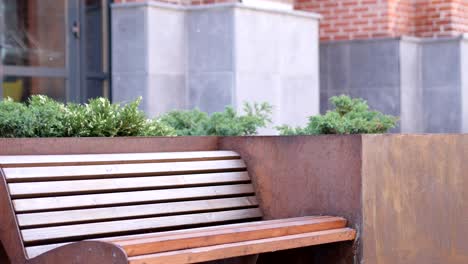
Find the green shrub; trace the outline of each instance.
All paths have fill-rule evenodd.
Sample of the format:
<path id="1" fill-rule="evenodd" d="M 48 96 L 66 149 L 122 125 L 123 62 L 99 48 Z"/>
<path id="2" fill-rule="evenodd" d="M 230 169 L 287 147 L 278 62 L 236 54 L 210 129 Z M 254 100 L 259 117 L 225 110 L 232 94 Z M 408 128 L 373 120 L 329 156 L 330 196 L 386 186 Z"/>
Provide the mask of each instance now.
<path id="1" fill-rule="evenodd" d="M 303 128 L 299 127 L 293 128 L 285 125 L 277 128 L 281 135 L 303 135 L 326 134 L 357 134 L 380 133 L 385 133 L 390 129 L 395 127 L 397 122 L 397 118 L 393 116 L 383 114 L 377 111 L 370 111 L 366 101 L 358 98 L 354 99 L 344 95 L 331 97 L 329 102 L 334 106 L 334 110 L 330 111 L 323 115 L 313 116 L 310 117 L 307 126 Z"/>
<path id="2" fill-rule="evenodd" d="M 175 136 L 175 130 L 158 120 L 153 120 L 147 119 L 144 113 L 138 109 L 141 99 L 140 98 L 126 105 L 115 104 L 111 104 L 108 99 L 100 98 L 90 100 L 88 104 L 71 104 L 65 105 L 42 95 L 37 95 L 31 97 L 26 104 L 18 103 L 14 102 L 10 99 L 5 99 L 0 102 L 0 137 L 104 137 L 127 136 Z"/>
<path id="3" fill-rule="evenodd" d="M 163 123 L 160 120 L 156 119 L 152 119 L 154 120 L 149 120 L 144 124 L 143 128 L 140 133 L 140 136 L 177 136 L 176 131 L 174 128 Z"/>
<path id="4" fill-rule="evenodd" d="M 209 135 L 231 136 L 256 135 L 259 127 L 264 127 L 271 122 L 270 117 L 272 108 L 268 103 L 258 104 L 244 104 L 244 114 L 239 114 L 231 107 L 226 107 L 225 111 L 209 115 L 198 110 L 184 111 L 172 111 L 159 118 L 147 119 L 144 113 L 138 108 L 141 102 L 141 98 L 125 105 L 113 104 L 107 99 L 103 98 L 92 99 L 86 104 L 63 104 L 42 95 L 34 95 L 25 103 L 17 103 L 10 99 L 0 100 L 0 137 L 108 137 L 131 136 L 186 136 Z"/>
<path id="5" fill-rule="evenodd" d="M 12 99 L 8 98 L 0 101 L 0 137 L 30 137 L 34 135 L 34 131 L 33 126 L 34 121 L 32 116 L 25 105 L 20 103 L 14 102 Z"/>
<path id="6" fill-rule="evenodd" d="M 165 124 L 175 129 L 177 136 L 195 136 L 206 135 L 205 130 L 206 123 L 209 122 L 209 118 L 208 114 L 197 109 L 192 110 L 179 110 L 171 111 L 165 114 L 160 117 L 160 121 Z"/>
<path id="7" fill-rule="evenodd" d="M 64 137 L 64 131 L 65 105 L 45 96 L 41 95 L 37 95 L 31 97 L 28 101 L 28 113 L 32 118 L 33 122 L 32 126 L 33 132 L 33 137 Z"/>
<path id="8" fill-rule="evenodd" d="M 244 103 L 244 114 L 240 115 L 233 108 L 229 106 L 222 112 L 215 112 L 211 116 L 197 109 L 185 111 L 172 111 L 160 117 L 160 121 L 172 127 L 176 130 L 176 134 L 180 136 L 208 135 L 229 136 L 240 136 L 253 135 L 257 134 L 258 128 L 265 127 L 271 122 L 270 118 L 272 111 L 272 106 L 267 103 L 255 104 Z"/>

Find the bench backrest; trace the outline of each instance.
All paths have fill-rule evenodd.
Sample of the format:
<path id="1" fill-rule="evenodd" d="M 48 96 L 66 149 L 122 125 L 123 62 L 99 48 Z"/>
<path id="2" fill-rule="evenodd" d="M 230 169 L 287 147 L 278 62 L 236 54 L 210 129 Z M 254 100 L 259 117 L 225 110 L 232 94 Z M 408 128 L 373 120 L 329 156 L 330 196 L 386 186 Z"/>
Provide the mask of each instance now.
<path id="1" fill-rule="evenodd" d="M 31 258 L 62 244 L 75 241 L 116 236 L 141 234 L 151 232 L 256 220 L 262 217 L 250 178 L 244 162 L 237 153 L 230 151 L 201 151 L 192 152 L 74 155 L 0 156 L 0 164 L 3 176 L 6 181 L 27 257 Z"/>

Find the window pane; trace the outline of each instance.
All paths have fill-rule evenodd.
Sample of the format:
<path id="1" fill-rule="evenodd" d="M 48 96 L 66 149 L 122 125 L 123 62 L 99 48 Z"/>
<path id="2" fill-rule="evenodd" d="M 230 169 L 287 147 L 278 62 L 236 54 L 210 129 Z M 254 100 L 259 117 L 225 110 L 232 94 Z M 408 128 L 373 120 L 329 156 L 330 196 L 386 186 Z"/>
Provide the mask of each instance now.
<path id="1" fill-rule="evenodd" d="M 22 77 L 4 76 L 2 85 L 3 91 L 3 97 L 10 97 L 16 101 L 24 101 L 28 99 L 31 95 L 39 94 L 43 94 L 48 96 L 56 100 L 60 101 L 65 102 L 66 96 L 65 87 L 66 83 L 65 79 L 60 78 L 28 77 Z"/>
<path id="2" fill-rule="evenodd" d="M 107 96 L 104 91 L 104 86 L 106 82 L 99 80 L 88 79 L 87 81 L 86 90 L 86 98 L 89 99 L 99 97 L 103 97 Z"/>
<path id="3" fill-rule="evenodd" d="M 0 29 L 1 59 L 4 65 L 31 66 L 58 67 L 65 67 L 66 54 L 65 50 L 66 40 L 66 0 L 0 0 L 0 18 L 3 25 Z"/>
<path id="4" fill-rule="evenodd" d="M 86 24 L 86 35 L 85 37 L 87 69 L 88 72 L 103 72 L 103 36 L 102 13 L 101 0 L 86 0 L 85 12 Z"/>

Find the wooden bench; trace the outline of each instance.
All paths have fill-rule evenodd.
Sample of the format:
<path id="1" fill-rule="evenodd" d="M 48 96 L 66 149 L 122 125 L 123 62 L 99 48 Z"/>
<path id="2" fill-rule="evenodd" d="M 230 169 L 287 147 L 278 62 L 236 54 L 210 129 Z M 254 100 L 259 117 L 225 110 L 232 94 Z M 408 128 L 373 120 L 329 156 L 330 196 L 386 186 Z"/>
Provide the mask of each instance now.
<path id="1" fill-rule="evenodd" d="M 165 263 L 194 263 L 334 242 L 354 240 L 356 231 L 346 227 L 346 220 L 339 217 L 313 216 L 276 220 L 262 221 L 262 213 L 244 162 L 237 153 L 230 151 L 164 152 L 162 153 L 11 156 L 0 156 L 0 238 L 11 263 L 53 264 L 74 263 L 98 264 L 114 263 L 148 264 Z"/>

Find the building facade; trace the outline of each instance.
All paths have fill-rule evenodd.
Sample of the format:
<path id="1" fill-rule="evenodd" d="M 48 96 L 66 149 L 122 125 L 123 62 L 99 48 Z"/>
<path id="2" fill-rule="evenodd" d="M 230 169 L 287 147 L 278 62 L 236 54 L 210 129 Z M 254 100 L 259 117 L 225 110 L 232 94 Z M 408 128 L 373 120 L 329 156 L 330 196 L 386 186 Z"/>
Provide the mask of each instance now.
<path id="1" fill-rule="evenodd" d="M 188 109 L 196 107 L 208 112 L 220 111 L 228 104 L 240 110 L 243 102 L 267 101 L 274 105 L 274 124 L 301 125 L 308 121 L 305 117 L 327 111 L 329 96 L 344 94 L 365 98 L 373 108 L 402 117 L 396 132 L 468 132 L 468 0 L 295 0 L 207 0 L 79 0 L 0 0 L 0 95 L 23 101 L 33 94 L 45 94 L 65 102 L 86 102 L 90 97 L 105 96 L 116 102 L 125 102 L 140 96 L 144 98 L 142 108 L 152 117 L 173 109 Z M 261 133 L 273 133 L 271 129 Z"/>
<path id="2" fill-rule="evenodd" d="M 321 112 L 325 111 L 329 106 L 327 100 L 331 96 L 343 93 L 367 99 L 371 106 L 384 112 L 400 116 L 400 126 L 396 131 L 416 133 L 445 133 L 468 132 L 468 39 L 466 34 L 468 30 L 468 0 L 355 0 L 329 1 L 299 0 L 295 4 L 295 8 L 320 13 L 324 17 L 320 25 L 320 71 Z"/>

